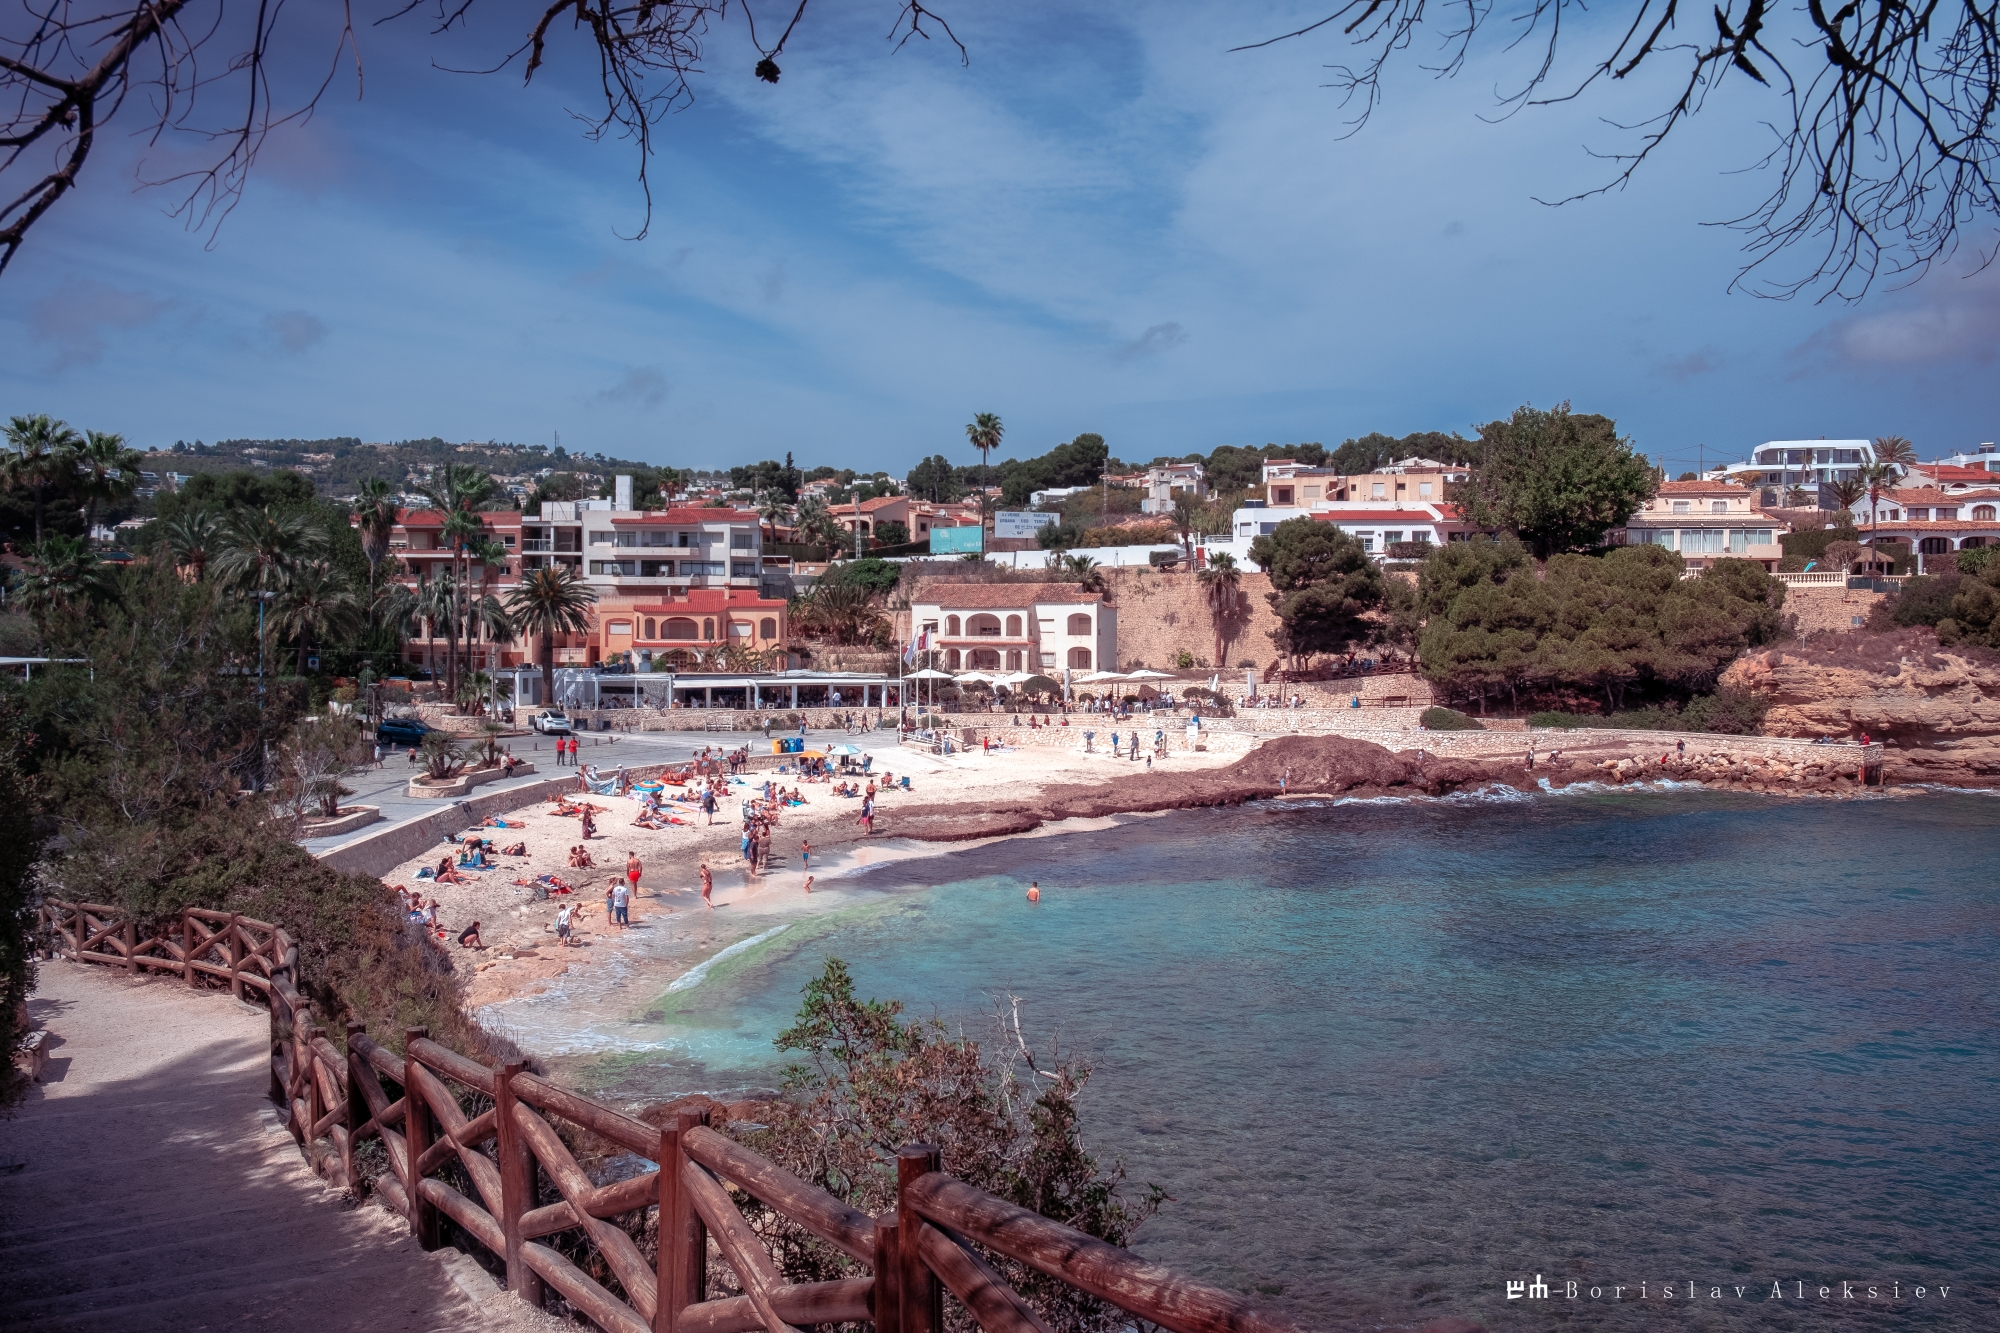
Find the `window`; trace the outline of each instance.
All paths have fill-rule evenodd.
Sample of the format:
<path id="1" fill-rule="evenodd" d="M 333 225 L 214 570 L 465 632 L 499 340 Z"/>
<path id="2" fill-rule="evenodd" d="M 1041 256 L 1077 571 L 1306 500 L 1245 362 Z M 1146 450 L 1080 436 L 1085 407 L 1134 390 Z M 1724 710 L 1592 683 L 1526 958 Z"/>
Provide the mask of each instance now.
<path id="1" fill-rule="evenodd" d="M 1006 668 L 1011 671 L 1018 671 L 1022 669 L 1022 652 L 1018 649 L 1010 649 L 1006 655 Z"/>
<path id="2" fill-rule="evenodd" d="M 759 621 L 759 638 L 768 641 L 777 639 L 777 623 L 774 618 L 766 617 Z"/>
<path id="3" fill-rule="evenodd" d="M 934 621 L 925 621 L 922 626 L 923 631 L 935 635 L 938 630 L 938 622 Z"/>
<path id="4" fill-rule="evenodd" d="M 1381 482 L 1376 482 L 1371 484 L 1371 498 L 1386 498 L 1386 484 Z"/>
<path id="5" fill-rule="evenodd" d="M 754 627 L 749 621 L 732 621 L 727 625 L 730 638 L 747 640 L 753 637 Z"/>
<path id="6" fill-rule="evenodd" d="M 965 629 L 968 636 L 1000 636 L 1002 628 L 999 618 L 992 614 L 980 613 L 967 618 Z"/>
<path id="7" fill-rule="evenodd" d="M 600 560 L 589 561 L 589 572 L 594 575 L 614 576 L 636 576 L 638 571 L 638 561 Z"/>
<path id="8" fill-rule="evenodd" d="M 649 618 L 644 621 L 644 637 L 648 640 L 652 640 L 657 637 L 656 630 L 656 620 Z"/>
<path id="9" fill-rule="evenodd" d="M 1383 534 L 1383 540 L 1385 547 L 1389 544 L 1394 543 L 1399 543 L 1404 540 L 1404 533 L 1401 531 L 1385 531 Z"/>
<path id="10" fill-rule="evenodd" d="M 665 621 L 663 638 L 670 641 L 695 641 L 698 637 L 698 628 L 694 620 L 687 618 L 675 618 Z"/>
<path id="11" fill-rule="evenodd" d="M 1677 514 L 1685 514 L 1691 512 L 1690 502 L 1686 501 L 1673 501 L 1671 504 L 1671 512 Z"/>
<path id="12" fill-rule="evenodd" d="M 606 633 L 612 635 L 630 636 L 632 630 L 632 620 L 611 620 L 606 623 Z"/>
<path id="13" fill-rule="evenodd" d="M 1939 508 L 1934 511 L 1934 518 L 1941 521 L 1957 521 L 1959 511 L 1955 508 Z"/>
<path id="14" fill-rule="evenodd" d="M 678 562 L 681 575 L 689 577 L 712 576 L 722 576 L 725 570 L 725 563 L 718 561 L 683 560 Z"/>
<path id="15" fill-rule="evenodd" d="M 1268 535 L 1272 533 L 1277 525 L 1275 522 L 1261 522 L 1257 525 L 1258 531 L 1258 535 Z"/>
<path id="16" fill-rule="evenodd" d="M 639 566 L 641 577 L 669 577 L 673 575 L 674 569 L 674 561 L 642 561 Z"/>
<path id="17" fill-rule="evenodd" d="M 1980 505 L 1973 508 L 1971 518 L 1976 521 L 1994 521 L 1996 517 L 1996 507 L 1991 505 Z"/>
<path id="18" fill-rule="evenodd" d="M 752 534 L 746 531 L 733 531 L 730 535 L 730 545 L 732 550 L 754 550 L 754 540 Z"/>
<path id="19" fill-rule="evenodd" d="M 1018 615 L 1010 615 L 1006 617 L 1005 628 L 1005 636 L 1011 638 L 1018 638 L 1022 636 L 1022 618 Z"/>
<path id="20" fill-rule="evenodd" d="M 505 534 L 502 538 L 504 545 L 512 549 L 516 544 L 515 536 L 511 534 Z"/>
<path id="21" fill-rule="evenodd" d="M 1909 518 L 1914 521 L 1921 521 L 1928 520 L 1930 516 L 1930 510 L 1927 508 L 1913 508 L 1909 510 Z"/>
<path id="22" fill-rule="evenodd" d="M 731 562 L 731 576 L 735 578 L 754 578 L 759 576 L 758 562 L 754 560 L 736 560 Z"/>
<path id="23" fill-rule="evenodd" d="M 1091 651 L 1087 648 L 1077 647 L 1069 650 L 1067 664 L 1070 668 L 1088 670 L 1091 666 Z"/>
<path id="24" fill-rule="evenodd" d="M 1289 506 L 1293 504 L 1293 487 L 1273 487 L 1271 494 L 1272 504 L 1282 506 Z"/>
<path id="25" fill-rule="evenodd" d="M 1429 482 L 1420 482 L 1418 485 L 1418 494 L 1420 499 L 1427 499 L 1432 497 L 1433 488 L 1433 484 Z"/>
<path id="26" fill-rule="evenodd" d="M 1040 664 L 1043 669 L 1054 669 L 1056 665 L 1056 654 L 1052 652 L 1044 652 L 1040 654 Z"/>
<path id="27" fill-rule="evenodd" d="M 1919 547 L 1920 553 L 1927 555 L 1941 554 L 1951 550 L 1950 539 L 1942 537 L 1928 537 L 1921 540 Z"/>
<path id="28" fill-rule="evenodd" d="M 953 615 L 946 618 L 946 625 L 945 634 L 949 637 L 959 637 L 961 633 L 961 622 L 958 616 Z"/>
<path id="29" fill-rule="evenodd" d="M 1768 546 L 1772 544 L 1772 530 L 1762 529 L 1758 530 L 1731 530 L 1728 534 L 1728 550 L 1734 554 L 1744 554 L 1750 546 Z"/>
<path id="30" fill-rule="evenodd" d="M 1068 616 L 1067 621 L 1067 634 L 1074 636 L 1087 636 L 1092 633 L 1091 618 L 1087 613 L 1075 613 Z"/>
<path id="31" fill-rule="evenodd" d="M 712 618 L 704 618 L 702 622 L 702 638 L 705 640 L 711 640 L 715 638 L 714 622 Z"/>
<path id="32" fill-rule="evenodd" d="M 1721 554 L 1726 544 L 1726 534 L 1720 530 L 1694 530 L 1682 529 L 1680 533 L 1680 550 L 1683 555 Z"/>
<path id="33" fill-rule="evenodd" d="M 1375 538 L 1373 533 L 1366 534 L 1356 534 L 1365 553 L 1366 552 L 1373 552 L 1375 548 Z"/>
<path id="34" fill-rule="evenodd" d="M 961 664 L 960 652 L 956 649 L 949 649 L 945 654 L 947 670 L 958 670 Z"/>
<path id="35" fill-rule="evenodd" d="M 608 531 L 594 531 L 590 532 L 588 539 L 590 545 L 613 545 L 613 534 Z"/>
<path id="36" fill-rule="evenodd" d="M 1728 502 L 1724 500 L 1711 501 L 1711 514 L 1725 514 L 1728 510 Z"/>

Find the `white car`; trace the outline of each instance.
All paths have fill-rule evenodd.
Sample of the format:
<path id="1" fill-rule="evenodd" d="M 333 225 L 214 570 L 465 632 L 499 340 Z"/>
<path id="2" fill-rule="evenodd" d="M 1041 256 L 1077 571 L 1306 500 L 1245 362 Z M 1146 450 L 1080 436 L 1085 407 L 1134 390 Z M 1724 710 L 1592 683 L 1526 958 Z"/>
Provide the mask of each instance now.
<path id="1" fill-rule="evenodd" d="M 572 726 L 566 714 L 558 710 L 544 710 L 531 719 L 530 726 L 534 731 L 549 735 L 567 735 L 572 733 Z"/>

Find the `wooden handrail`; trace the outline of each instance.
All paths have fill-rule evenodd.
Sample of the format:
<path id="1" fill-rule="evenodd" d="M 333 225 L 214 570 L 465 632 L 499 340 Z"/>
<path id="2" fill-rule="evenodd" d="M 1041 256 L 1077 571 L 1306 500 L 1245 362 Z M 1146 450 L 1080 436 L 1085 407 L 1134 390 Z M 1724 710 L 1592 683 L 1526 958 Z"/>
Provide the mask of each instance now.
<path id="1" fill-rule="evenodd" d="M 1290 1333 L 1284 1326 L 1262 1318 L 1235 1294 L 1189 1280 L 1103 1241 L 995 1197 L 940 1172 L 930 1172 L 907 1185 L 903 1195 L 923 1217 L 1177 1333 Z"/>
<path id="2" fill-rule="evenodd" d="M 706 1112 L 683 1112 L 665 1131 L 513 1066 L 496 1069 L 408 1029 L 399 1056 L 349 1022 L 342 1051 L 296 987 L 297 947 L 281 927 L 229 913 L 187 908 L 164 933 L 139 940 L 131 916 L 114 907 L 49 899 L 37 911 L 72 959 L 179 971 L 190 986 L 209 975 L 269 997 L 271 1093 L 315 1168 L 338 1186 L 355 1187 L 357 1146 L 370 1135 L 381 1140 L 390 1170 L 374 1184 L 427 1250 L 443 1243 L 442 1216 L 507 1264 L 510 1287 L 524 1300 L 539 1304 L 544 1283 L 608 1333 L 783 1333 L 818 1325 L 872 1322 L 879 1333 L 943 1333 L 942 1292 L 949 1290 L 987 1333 L 1047 1333 L 1046 1324 L 980 1250 L 1007 1257 L 1175 1333 L 1290 1333 L 1230 1292 L 1206 1286 L 946 1175 L 936 1148 L 911 1147 L 898 1154 L 896 1208 L 873 1218 L 706 1125 Z M 868 1276 L 787 1284 L 766 1245 L 729 1195 L 732 1186 L 867 1268 Z M 659 1168 L 601 1185 L 592 1184 L 549 1118 L 582 1128 Z M 616 1280 L 617 1295 L 542 1239 L 577 1230 Z M 616 1219 L 658 1205 L 658 1259 L 651 1265 Z M 708 1300 L 711 1239 L 743 1294 Z M 431 1174 L 454 1160 L 471 1183 L 471 1197 Z M 450 1083 L 493 1100 L 492 1107 L 470 1117 Z M 554 1184 L 559 1201 L 537 1199 L 540 1180 Z"/>

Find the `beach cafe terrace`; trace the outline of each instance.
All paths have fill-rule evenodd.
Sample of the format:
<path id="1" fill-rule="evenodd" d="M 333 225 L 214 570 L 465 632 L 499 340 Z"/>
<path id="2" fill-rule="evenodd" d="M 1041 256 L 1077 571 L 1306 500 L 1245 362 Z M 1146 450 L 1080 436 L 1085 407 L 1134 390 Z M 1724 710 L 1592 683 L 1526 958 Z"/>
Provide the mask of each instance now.
<path id="1" fill-rule="evenodd" d="M 554 672 L 555 703 L 561 707 L 583 711 L 624 708 L 681 709 L 796 710 L 805 707 L 883 708 L 900 706 L 900 681 L 883 674 L 799 669 L 752 673 L 669 672 L 617 673 L 564 667 Z M 539 668 L 523 667 L 514 672 L 516 700 L 533 699 L 539 694 Z"/>

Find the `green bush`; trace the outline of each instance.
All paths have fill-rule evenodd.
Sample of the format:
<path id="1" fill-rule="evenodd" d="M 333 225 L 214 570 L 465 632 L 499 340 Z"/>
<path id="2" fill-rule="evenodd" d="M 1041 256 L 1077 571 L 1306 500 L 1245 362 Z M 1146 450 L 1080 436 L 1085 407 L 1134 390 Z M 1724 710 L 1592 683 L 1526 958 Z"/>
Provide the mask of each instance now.
<path id="1" fill-rule="evenodd" d="M 1442 707 L 1430 707 L 1425 710 L 1421 717 L 1421 724 L 1424 729 L 1432 731 L 1453 731 L 1484 730 L 1484 725 L 1475 719 L 1455 710 Z"/>
<path id="2" fill-rule="evenodd" d="M 1695 697 L 1683 705 L 1664 704 L 1603 715 L 1542 712 L 1531 715 L 1527 724 L 1533 728 L 1581 729 L 1620 729 L 1701 732 L 1735 735 L 1757 734 L 1769 705 L 1757 696 L 1731 691 L 1719 691 L 1715 694 Z"/>
<path id="3" fill-rule="evenodd" d="M 1956 553 L 1959 573 L 1966 575 L 1976 575 L 1982 572 L 2000 552 L 2000 545 L 1989 545 L 1970 549 L 1963 549 Z"/>
<path id="4" fill-rule="evenodd" d="M 1951 616 L 1953 603 L 1960 590 L 1963 579 L 1958 572 L 1940 576 L 1921 576 L 1910 580 L 1892 600 L 1889 609 L 1892 622 L 1899 626 L 1935 626 L 1941 621 Z"/>

